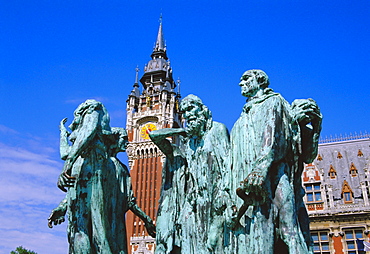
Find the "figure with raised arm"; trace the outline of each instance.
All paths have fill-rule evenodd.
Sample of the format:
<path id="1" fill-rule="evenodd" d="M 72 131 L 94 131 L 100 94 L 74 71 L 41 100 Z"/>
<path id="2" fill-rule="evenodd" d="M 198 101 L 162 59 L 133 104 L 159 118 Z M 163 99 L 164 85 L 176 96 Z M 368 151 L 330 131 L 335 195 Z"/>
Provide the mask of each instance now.
<path id="1" fill-rule="evenodd" d="M 109 128 L 109 116 L 103 104 L 94 100 L 87 100 L 78 107 L 74 113 L 74 119 L 70 127 L 72 133 L 68 132 L 64 126 L 66 119 L 62 120 L 60 128 L 61 132 L 61 157 L 66 160 L 63 170 L 58 182 L 58 187 L 64 191 L 68 191 L 64 200 L 52 212 L 48 220 L 49 227 L 62 223 L 64 219 L 64 215 L 68 212 L 68 231 L 69 253 L 78 254 L 89 254 L 102 253 L 113 254 L 117 253 L 122 254 L 128 253 L 126 239 L 125 213 L 130 209 L 144 221 L 149 234 L 155 237 L 155 227 L 151 219 L 136 205 L 131 186 L 131 179 L 127 167 L 118 160 L 116 156 L 118 152 L 125 151 L 127 144 L 127 132 L 122 128 Z M 68 140 L 72 144 L 69 146 Z"/>

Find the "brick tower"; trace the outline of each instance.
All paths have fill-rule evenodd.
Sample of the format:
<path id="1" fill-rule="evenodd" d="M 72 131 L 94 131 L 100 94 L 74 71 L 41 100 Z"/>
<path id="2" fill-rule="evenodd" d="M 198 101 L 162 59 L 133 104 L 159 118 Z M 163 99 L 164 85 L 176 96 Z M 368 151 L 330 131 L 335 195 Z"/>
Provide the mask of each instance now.
<path id="1" fill-rule="evenodd" d="M 163 35 L 161 19 L 155 47 L 151 55 L 151 60 L 145 65 L 144 74 L 140 80 L 142 87 L 140 87 L 138 77 L 138 67 L 136 70 L 136 77 L 133 89 L 127 99 L 127 120 L 126 127 L 130 143 L 127 150 L 133 189 L 139 206 L 155 221 L 160 193 L 162 177 L 163 154 L 150 140 L 147 131 L 164 128 L 176 128 L 181 126 L 181 116 L 178 108 L 180 96 L 179 92 L 175 92 L 176 84 L 173 79 L 171 66 L 167 56 L 166 47 Z M 155 240 L 148 235 L 143 224 L 133 213 L 128 212 L 126 221 L 129 247 L 129 253 L 136 254 L 141 254 L 153 253 Z"/>

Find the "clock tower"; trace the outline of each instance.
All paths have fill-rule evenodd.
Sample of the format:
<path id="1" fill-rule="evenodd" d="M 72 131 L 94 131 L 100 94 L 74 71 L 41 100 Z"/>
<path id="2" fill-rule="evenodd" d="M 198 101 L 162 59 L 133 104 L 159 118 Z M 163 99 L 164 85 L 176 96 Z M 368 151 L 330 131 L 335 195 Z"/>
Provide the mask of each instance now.
<path id="1" fill-rule="evenodd" d="M 151 55 L 151 60 L 144 66 L 144 73 L 140 80 L 141 86 L 139 85 L 138 72 L 138 67 L 136 70 L 136 77 L 133 89 L 127 99 L 127 119 L 126 128 L 128 133 L 129 143 L 127 151 L 133 188 L 139 207 L 156 222 L 156 216 L 160 194 L 162 177 L 162 169 L 164 157 L 160 150 L 151 141 L 148 135 L 150 131 L 163 128 L 177 128 L 182 126 L 181 115 L 179 112 L 179 102 L 180 98 L 179 89 L 176 93 L 176 84 L 173 79 L 171 66 L 167 54 L 162 28 L 162 20 L 160 20 L 159 29 L 155 46 Z M 128 212 L 126 223 L 129 247 L 129 253 L 135 254 L 140 253 L 154 253 L 154 249 L 155 239 L 149 236 L 145 230 L 143 222 L 131 212 Z"/>

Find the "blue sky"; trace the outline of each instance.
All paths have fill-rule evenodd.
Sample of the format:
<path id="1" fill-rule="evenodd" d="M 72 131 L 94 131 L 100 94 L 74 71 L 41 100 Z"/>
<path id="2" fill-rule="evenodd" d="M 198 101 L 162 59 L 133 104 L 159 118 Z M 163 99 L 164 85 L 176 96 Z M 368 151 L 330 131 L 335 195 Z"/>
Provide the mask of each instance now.
<path id="1" fill-rule="evenodd" d="M 255 1 L 108 1 L 0 1 L 0 104 L 1 108 L 0 137 L 0 253 L 8 253 L 16 247 L 22 245 L 39 253 L 67 253 L 67 241 L 64 224 L 48 230 L 46 220 L 50 211 L 64 195 L 56 186 L 56 180 L 63 164 L 58 155 L 59 140 L 58 125 L 61 118 L 68 117 L 71 122 L 74 109 L 87 98 L 94 98 L 102 101 L 110 113 L 112 126 L 125 127 L 125 103 L 135 78 L 135 67 L 139 66 L 141 76 L 145 65 L 149 61 L 158 30 L 160 13 L 163 13 L 163 25 L 167 48 L 175 79 L 181 78 L 181 93 L 183 97 L 190 93 L 198 95 L 213 112 L 214 120 L 225 123 L 230 130 L 238 117 L 245 100 L 240 94 L 238 84 L 241 74 L 246 70 L 254 68 L 264 69 L 269 76 L 272 88 L 281 94 L 290 102 L 297 98 L 314 98 L 320 106 L 324 117 L 322 135 L 327 136 L 369 131 L 370 108 L 369 104 L 370 84 L 370 2 L 366 0 L 350 1 L 283 0 Z"/>

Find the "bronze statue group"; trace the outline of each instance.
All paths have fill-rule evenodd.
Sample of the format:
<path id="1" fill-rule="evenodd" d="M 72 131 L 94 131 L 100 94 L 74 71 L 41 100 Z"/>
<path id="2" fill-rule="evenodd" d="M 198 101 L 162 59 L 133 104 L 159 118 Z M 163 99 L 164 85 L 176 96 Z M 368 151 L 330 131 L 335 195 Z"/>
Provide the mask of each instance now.
<path id="1" fill-rule="evenodd" d="M 291 104 L 270 88 L 268 76 L 262 70 L 249 70 L 242 75 L 240 83 L 241 94 L 248 98 L 237 121 L 229 134 L 224 124 L 213 121 L 211 112 L 196 95 L 189 95 L 180 102 L 180 109 L 186 122 L 186 128 L 169 128 L 152 131 L 149 136 L 166 157 L 162 175 L 162 186 L 156 224 L 136 205 L 128 169 L 116 157 L 117 153 L 125 150 L 128 141 L 126 131 L 122 128 L 110 128 L 109 116 L 104 106 L 95 100 L 87 100 L 76 109 L 69 133 L 64 126 L 66 119 L 60 123 L 61 139 L 60 152 L 65 164 L 58 181 L 58 187 L 66 192 L 66 197 L 52 212 L 49 218 L 49 227 L 62 223 L 67 212 L 69 253 L 78 254 L 92 254 L 96 253 L 119 254 L 127 253 L 125 214 L 130 209 L 143 220 L 149 234 L 156 238 L 156 254 L 200 254 L 285 253 L 312 253 L 308 216 L 303 200 L 304 192 L 301 182 L 301 176 L 304 164 L 312 162 L 317 154 L 322 117 L 316 102 L 311 99 L 296 100 Z M 179 136 L 179 144 L 174 144 L 166 138 Z"/>

